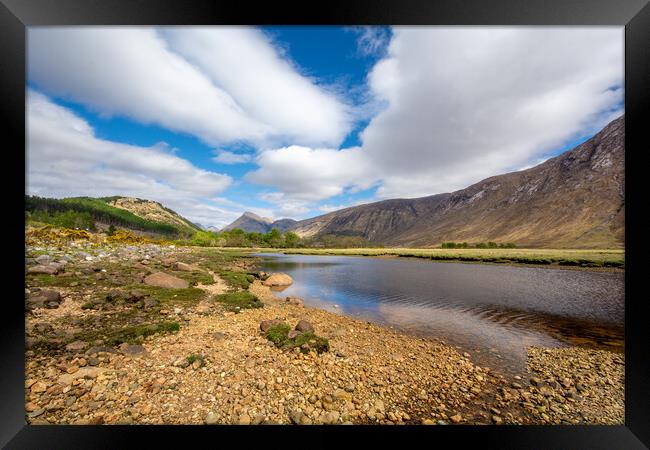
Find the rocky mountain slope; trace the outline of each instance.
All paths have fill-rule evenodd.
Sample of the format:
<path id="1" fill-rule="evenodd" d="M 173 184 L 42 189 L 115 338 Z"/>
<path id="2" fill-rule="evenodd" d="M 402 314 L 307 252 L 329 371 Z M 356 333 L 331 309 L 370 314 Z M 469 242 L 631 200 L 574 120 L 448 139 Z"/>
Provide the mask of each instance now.
<path id="1" fill-rule="evenodd" d="M 595 136 L 575 148 L 530 169 L 492 177 L 459 191 L 412 199 L 394 199 L 348 208 L 298 222 L 292 229 L 302 237 L 330 235 L 361 236 L 373 242 L 395 246 L 418 247 L 436 246 L 445 241 L 479 242 L 484 241 L 513 242 L 521 246 L 590 248 L 623 246 L 624 239 L 624 115 L 610 123 Z"/>
<path id="2" fill-rule="evenodd" d="M 154 201 L 146 200 L 130 197 L 114 197 L 105 200 L 111 206 L 129 211 L 139 217 L 160 223 L 164 223 L 178 227 L 180 229 L 184 229 L 196 231 L 201 229 L 199 227 L 175 212 Z"/>

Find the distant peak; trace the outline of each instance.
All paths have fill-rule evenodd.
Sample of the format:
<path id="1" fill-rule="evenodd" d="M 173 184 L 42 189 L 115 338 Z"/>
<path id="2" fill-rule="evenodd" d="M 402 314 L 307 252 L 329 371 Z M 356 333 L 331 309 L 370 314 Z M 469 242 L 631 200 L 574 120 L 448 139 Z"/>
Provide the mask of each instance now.
<path id="1" fill-rule="evenodd" d="M 267 217 L 262 217 L 254 213 L 249 211 L 245 211 L 242 215 L 242 217 L 246 217 L 267 223 L 273 223 L 272 219 L 266 218 Z"/>

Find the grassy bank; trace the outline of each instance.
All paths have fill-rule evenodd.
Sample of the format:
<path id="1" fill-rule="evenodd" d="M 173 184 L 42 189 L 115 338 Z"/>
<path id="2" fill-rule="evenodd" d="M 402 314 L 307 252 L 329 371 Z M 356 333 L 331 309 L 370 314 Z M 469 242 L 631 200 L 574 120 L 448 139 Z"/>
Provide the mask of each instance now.
<path id="1" fill-rule="evenodd" d="M 511 249 L 500 248 L 486 249 L 449 249 L 377 248 L 318 249 L 303 248 L 297 249 L 266 249 L 255 249 L 260 252 L 281 252 L 287 254 L 326 255 L 373 256 L 391 256 L 424 258 L 434 260 L 491 263 L 517 264 L 554 265 L 560 266 L 624 268 L 624 250 L 612 249 L 595 250 L 589 249 Z"/>

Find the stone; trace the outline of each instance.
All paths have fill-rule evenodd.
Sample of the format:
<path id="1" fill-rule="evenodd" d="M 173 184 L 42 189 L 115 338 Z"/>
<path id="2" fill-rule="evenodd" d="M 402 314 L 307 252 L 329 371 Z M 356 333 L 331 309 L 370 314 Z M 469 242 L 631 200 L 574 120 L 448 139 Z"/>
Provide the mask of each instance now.
<path id="1" fill-rule="evenodd" d="M 46 383 L 42 381 L 38 381 L 31 386 L 30 391 L 33 393 L 41 393 L 46 391 L 48 387 Z"/>
<path id="2" fill-rule="evenodd" d="M 293 279 L 287 274 L 278 272 L 279 273 L 274 273 L 270 275 L 267 279 L 262 282 L 263 285 L 268 286 L 288 286 L 293 283 Z"/>
<path id="3" fill-rule="evenodd" d="M 148 285 L 161 287 L 168 288 L 173 288 L 177 289 L 186 288 L 190 285 L 188 282 L 180 278 L 161 272 L 156 272 L 144 278 L 143 282 Z"/>
<path id="4" fill-rule="evenodd" d="M 305 320 L 300 320 L 297 325 L 296 324 L 295 330 L 300 332 L 302 333 L 309 332 L 313 332 L 315 331 L 313 325 L 309 322 Z"/>
<path id="5" fill-rule="evenodd" d="M 27 271 L 28 274 L 45 274 L 54 275 L 58 273 L 59 269 L 56 267 L 41 265 L 35 265 L 37 266 L 30 267 Z"/>
<path id="6" fill-rule="evenodd" d="M 421 424 L 424 425 L 436 425 L 436 422 L 434 420 L 430 419 L 422 419 Z"/>
<path id="7" fill-rule="evenodd" d="M 453 423 L 457 423 L 461 422 L 462 418 L 463 417 L 459 414 L 457 414 L 455 415 L 450 417 L 450 419 Z"/>
<path id="8" fill-rule="evenodd" d="M 146 349 L 141 345 L 124 343 L 119 346 L 120 350 L 124 355 L 133 356 L 137 356 L 142 355 L 146 353 Z"/>
<path id="9" fill-rule="evenodd" d="M 45 255 L 41 255 L 35 258 L 35 261 L 39 264 L 47 265 L 48 264 L 52 261 L 52 257 L 49 255 L 43 254 Z"/>
<path id="10" fill-rule="evenodd" d="M 88 345 L 86 342 L 82 341 L 75 341 L 71 343 L 66 345 L 66 350 L 76 352 L 82 350 Z"/>
<path id="11" fill-rule="evenodd" d="M 104 373 L 107 370 L 102 368 L 96 367 L 83 367 L 73 374 L 67 374 L 61 375 L 58 379 L 58 383 L 65 386 L 73 384 L 73 381 L 81 378 L 94 379 L 100 374 Z"/>
<path id="12" fill-rule="evenodd" d="M 207 425 L 215 425 L 218 423 L 218 419 L 216 414 L 214 412 L 210 411 L 206 416 L 204 419 L 204 423 Z"/>
<path id="13" fill-rule="evenodd" d="M 249 415 L 247 414 L 243 414 L 239 416 L 238 421 L 237 420 L 238 425 L 250 425 L 251 423 L 251 419 Z"/>
<path id="14" fill-rule="evenodd" d="M 175 265 L 176 270 L 186 271 L 190 272 L 199 270 L 198 268 L 189 264 L 181 262 L 177 262 Z"/>
<path id="15" fill-rule="evenodd" d="M 274 319 L 270 320 L 265 320 L 261 322 L 260 323 L 260 330 L 265 333 L 272 327 L 284 323 L 280 320 Z"/>
<path id="16" fill-rule="evenodd" d="M 90 348 L 84 352 L 89 355 L 93 354 L 102 353 L 102 352 L 107 353 L 117 353 L 117 352 L 114 348 L 106 346 L 94 346 Z"/>

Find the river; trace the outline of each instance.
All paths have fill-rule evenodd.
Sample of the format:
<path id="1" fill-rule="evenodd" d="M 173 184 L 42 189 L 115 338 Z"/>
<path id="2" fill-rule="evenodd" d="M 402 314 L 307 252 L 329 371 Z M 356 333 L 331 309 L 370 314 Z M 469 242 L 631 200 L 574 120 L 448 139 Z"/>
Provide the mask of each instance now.
<path id="1" fill-rule="evenodd" d="M 262 253 L 260 269 L 269 272 L 286 272 L 295 282 L 275 295 L 301 297 L 307 305 L 381 324 L 409 333 L 442 341 L 472 354 L 472 360 L 497 367 L 507 372 L 521 372 L 525 366 L 526 350 L 529 345 L 552 347 L 574 345 L 622 351 L 624 331 L 624 273 L 530 267 L 440 262 L 407 258 L 376 258 L 368 257 L 293 255 Z"/>

